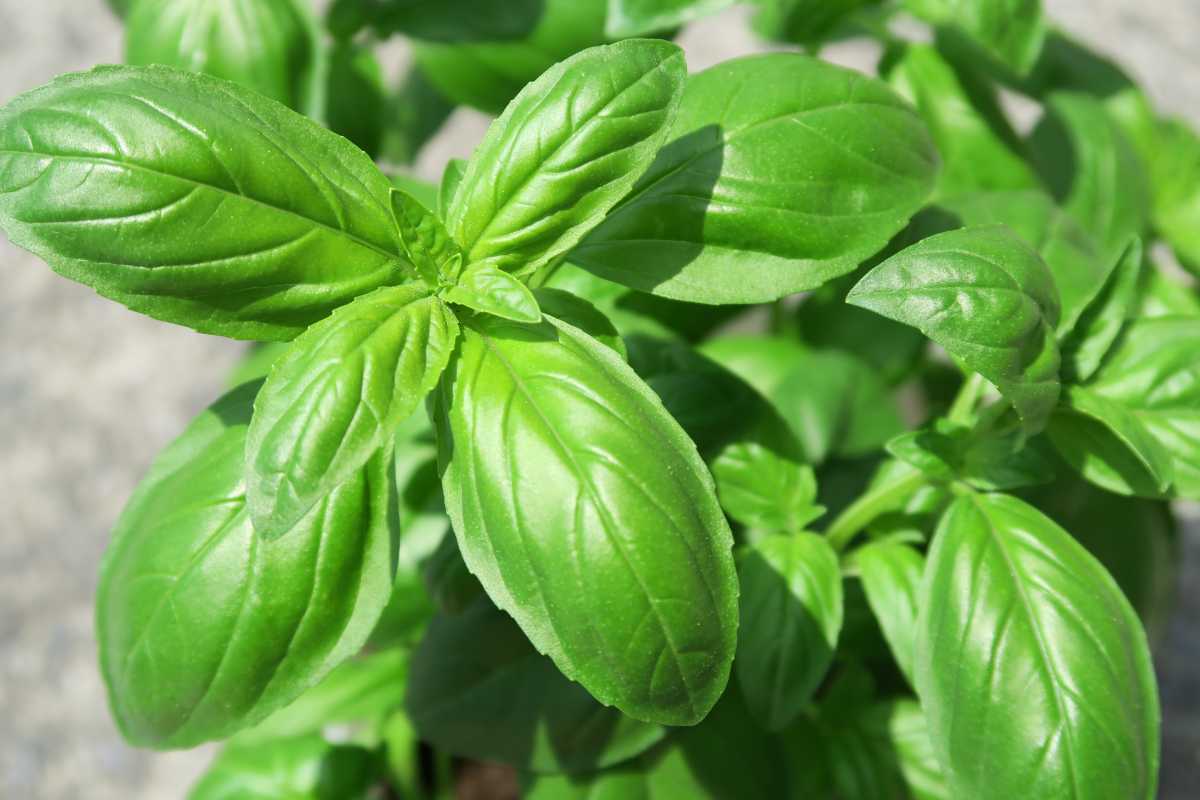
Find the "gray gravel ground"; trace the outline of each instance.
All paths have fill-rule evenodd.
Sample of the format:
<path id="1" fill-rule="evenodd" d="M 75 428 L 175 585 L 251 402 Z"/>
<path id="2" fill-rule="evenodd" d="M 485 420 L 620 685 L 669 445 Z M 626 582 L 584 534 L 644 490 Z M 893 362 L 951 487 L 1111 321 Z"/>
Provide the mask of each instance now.
<path id="1" fill-rule="evenodd" d="M 123 745 L 109 719 L 95 661 L 91 614 L 96 568 L 111 525 L 130 491 L 156 452 L 220 391 L 223 379 L 243 346 L 148 320 L 52 274 L 50 270 L 0 237 L 0 576 L 0 798 L 160 800 L 181 796 L 209 758 L 208 750 L 163 754 L 140 752 Z M 1200 122 L 1200 0 L 1044 0 L 1051 17 L 1092 44 L 1119 57 L 1146 86 L 1159 107 Z M 120 59 L 120 28 L 99 0 L 0 0 L 0 103 L 61 73 Z M 1180 612 L 1159 657 L 1165 712 L 1163 799 L 1195 798 L 1200 773 L 1200 517 L 1190 508 Z M 726 18 L 703 23 L 683 34 L 692 68 L 700 68 L 756 47 L 740 22 Z M 449 155 L 465 155 L 487 124 L 479 115 L 460 111 L 420 160 L 419 171 L 434 176 Z M 861 67 L 869 54 L 854 48 L 837 48 L 834 59 Z"/>

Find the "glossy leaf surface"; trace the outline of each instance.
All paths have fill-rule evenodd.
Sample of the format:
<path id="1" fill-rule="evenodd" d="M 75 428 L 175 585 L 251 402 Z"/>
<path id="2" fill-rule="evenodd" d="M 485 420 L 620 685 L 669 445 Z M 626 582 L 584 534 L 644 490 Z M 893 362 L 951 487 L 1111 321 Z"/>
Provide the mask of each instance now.
<path id="1" fill-rule="evenodd" d="M 566 253 L 622 198 L 653 159 L 667 135 L 687 75 L 682 51 L 668 42 L 656 40 L 630 40 L 587 50 L 555 65 L 526 87 L 495 121 L 473 155 L 449 208 L 446 225 L 465 251 L 468 263 L 487 260 L 506 270 L 528 273 Z"/>
<path id="2" fill-rule="evenodd" d="M 1038 256 L 1003 225 L 960 229 L 928 238 L 907 249 L 870 271 L 850 292 L 846 301 L 917 328 L 968 368 L 988 378 L 1011 401 L 1031 432 L 1042 428 L 1059 395 L 1059 355 L 1053 331 L 1059 316 L 1059 299 L 1051 274 Z"/>
<path id="3" fill-rule="evenodd" d="M 446 502 L 465 561 L 498 606 L 511 613 L 533 644 L 601 701 L 639 719 L 668 724 L 693 724 L 704 717 L 724 688 L 734 648 L 737 607 L 731 535 L 696 447 L 619 355 L 577 329 L 549 317 L 536 327 L 480 316 L 465 324 L 460 348 L 439 389 L 435 413 Z"/>
<path id="4" fill-rule="evenodd" d="M 411 195 L 401 190 L 393 189 L 391 193 L 391 204 L 398 228 L 402 247 L 417 272 L 431 288 L 456 281 L 462 263 L 462 253 L 439 219 Z"/>
<path id="5" fill-rule="evenodd" d="M 421 287 L 403 286 L 380 289 L 345 306 L 295 340 L 287 353 L 276 363 L 255 403 L 255 411 L 247 439 L 248 503 L 258 534 L 270 539 L 281 535 L 334 487 L 351 475 L 387 440 L 433 388 L 449 360 L 459 328 L 451 310 Z"/>
<path id="6" fill-rule="evenodd" d="M 324 498 L 282 539 L 268 543 L 254 532 L 246 506 L 243 473 L 245 440 L 256 383 L 234 390 L 202 415 L 160 455 L 121 515 L 102 564 L 96 606 L 100 661 L 116 723 L 130 743 L 156 747 L 185 747 L 228 736 L 289 703 L 362 647 L 385 605 L 392 584 L 395 528 L 389 479 L 390 453 L 383 451 Z"/>
<path id="7" fill-rule="evenodd" d="M 1126 800 L 1154 798 L 1159 756 L 1159 714 L 1154 675 L 1145 638 L 1138 619 L 1112 578 L 1070 535 L 1032 507 L 1010 496 L 960 496 L 944 517 L 936 535 L 922 589 L 915 679 L 937 754 L 946 769 L 952 796 L 986 800 L 1024 796 Z"/>
<path id="8" fill-rule="evenodd" d="M 376 777 L 375 759 L 370 750 L 358 746 L 329 744 L 319 734 L 271 740 L 255 744 L 237 744 L 227 747 L 188 794 L 189 800 L 358 800 L 365 800 Z"/>
<path id="9" fill-rule="evenodd" d="M 790 52 L 733 59 L 690 77 L 668 143 L 622 203 L 571 254 L 572 262 L 608 279 L 661 296 L 710 304 L 763 302 L 815 287 L 850 270 L 888 243 L 931 192 L 937 161 L 926 129 L 914 111 L 884 84 L 852 71 Z"/>
<path id="10" fill-rule="evenodd" d="M 1075 325 L 1066 337 L 1060 340 L 1064 378 L 1081 381 L 1087 379 L 1093 374 L 1118 338 L 1127 319 L 1133 315 L 1137 305 L 1139 284 L 1143 268 L 1144 249 L 1141 240 L 1135 238 L 1126 248 L 1098 294 L 1083 308 Z"/>
<path id="11" fill-rule="evenodd" d="M 779 730 L 788 725 L 811 699 L 831 663 L 843 618 L 842 585 L 837 555 L 824 538 L 810 533 L 770 536 L 759 541 L 739 559 L 741 617 L 735 668 L 740 686 L 752 713 L 769 730 Z"/>
<path id="12" fill-rule="evenodd" d="M 905 544 L 882 541 L 869 544 L 856 551 L 854 557 L 868 602 L 897 663 L 905 677 L 912 683 L 920 586 L 926 561 L 921 553 Z"/>
<path id="13" fill-rule="evenodd" d="M 406 709 L 419 735 L 441 751 L 459 756 L 498 761 L 533 772 L 591 771 L 634 757 L 661 740 L 666 731 L 660 726 L 637 721 L 597 702 L 582 686 L 565 678 L 548 658 L 538 653 L 509 616 L 496 608 L 485 598 L 479 598 L 461 615 L 437 615 L 414 654 Z"/>
<path id="14" fill-rule="evenodd" d="M 535 323 L 540 321 L 542 314 L 534 295 L 519 279 L 489 263 L 482 263 L 467 268 L 459 277 L 457 283 L 443 291 L 442 296 L 447 302 L 464 306 L 468 308 L 518 322 Z"/>
<path id="15" fill-rule="evenodd" d="M 779 448 L 778 437 L 773 445 L 754 440 L 738 441 L 725 448 L 712 463 L 712 470 L 722 507 L 732 518 L 752 529 L 776 532 L 798 533 L 810 522 L 823 514 L 825 510 L 816 503 L 817 485 L 812 468 L 803 462 L 798 452 L 788 452 L 791 448 Z"/>
<path id="16" fill-rule="evenodd" d="M 46 260 L 56 271 L 140 312 L 202 331 L 241 338 L 290 339 L 340 305 L 375 287 L 404 280 L 412 273 L 402 257 L 388 199 L 389 185 L 367 156 L 340 137 L 253 92 L 214 78 L 158 67 L 102 67 L 90 72 L 65 76 L 0 108 L 0 224 L 13 242 Z"/>

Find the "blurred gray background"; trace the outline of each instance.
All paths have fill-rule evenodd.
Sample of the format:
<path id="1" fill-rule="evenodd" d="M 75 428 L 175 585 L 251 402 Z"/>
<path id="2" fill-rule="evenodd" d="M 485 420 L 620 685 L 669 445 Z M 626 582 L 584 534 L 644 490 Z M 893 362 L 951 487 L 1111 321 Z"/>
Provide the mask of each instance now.
<path id="1" fill-rule="evenodd" d="M 222 390 L 224 377 L 245 346 L 143 318 L 55 274 L 0 236 L 0 798 L 160 800 L 181 797 L 211 756 L 211 749 L 160 754 L 133 750 L 122 743 L 109 718 L 94 651 L 92 602 L 97 564 L 122 504 L 156 452 Z M 1160 109 L 1200 122 L 1200 0 L 1043 0 L 1050 18 L 1095 47 L 1116 56 L 1146 88 Z M 101 0 L 0 0 L 0 104 L 60 73 L 121 60 L 121 28 Z M 1163 799 L 1197 798 L 1200 785 L 1200 532 L 1195 508 L 1190 508 L 1181 607 L 1159 656 L 1165 716 Z M 681 40 L 694 70 L 758 48 L 735 11 L 685 30 Z M 487 125 L 483 116 L 460 110 L 422 156 L 417 172 L 435 179 L 447 157 L 467 155 Z M 874 58 L 870 50 L 841 44 L 829 55 L 842 63 L 867 68 Z"/>

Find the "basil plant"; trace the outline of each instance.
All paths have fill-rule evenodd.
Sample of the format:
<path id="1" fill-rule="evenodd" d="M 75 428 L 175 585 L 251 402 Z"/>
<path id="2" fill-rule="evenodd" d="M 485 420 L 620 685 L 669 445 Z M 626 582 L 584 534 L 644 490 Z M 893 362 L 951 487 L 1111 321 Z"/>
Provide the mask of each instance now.
<path id="1" fill-rule="evenodd" d="M 1194 283 L 1159 265 L 1168 247 L 1184 267 L 1200 271 L 1200 139 L 1185 123 L 1162 119 L 1119 68 L 1053 29 L 1034 0 L 756 1 L 753 27 L 777 46 L 690 74 L 674 30 L 731 2 L 675 0 L 497 2 L 338 0 L 323 21 L 294 0 L 135 0 L 125 4 L 128 64 L 62 76 L 0 108 L 0 229 L 59 273 L 152 318 L 258 344 L 224 394 L 161 453 L 121 514 L 101 566 L 95 630 L 113 718 L 130 744 L 165 749 L 229 740 L 193 798 L 447 797 L 470 784 L 495 796 L 704 798 L 1151 800 L 1160 760 L 1160 713 L 1150 648 L 1170 610 L 1177 542 L 1171 500 L 1200 498 L 1200 311 Z M 447 163 L 439 187 L 419 182 L 402 169 L 458 103 L 499 113 L 468 160 Z M 883 49 L 875 78 L 818 59 L 821 43 L 850 36 L 874 38 Z M 415 63 L 393 86 L 371 49 L 391 35 L 408 36 Z M 1043 113 L 1029 134 L 1016 132 L 998 101 L 1000 88 L 1025 94 Z M 890 23 L 898 15 L 928 22 L 936 35 L 909 42 Z"/>

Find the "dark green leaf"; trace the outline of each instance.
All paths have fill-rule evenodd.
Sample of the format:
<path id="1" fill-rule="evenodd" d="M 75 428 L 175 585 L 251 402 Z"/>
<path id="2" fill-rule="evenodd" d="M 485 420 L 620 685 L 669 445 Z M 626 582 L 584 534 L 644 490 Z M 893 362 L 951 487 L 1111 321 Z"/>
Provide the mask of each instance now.
<path id="1" fill-rule="evenodd" d="M 616 352 L 625 360 L 628 356 L 626 345 L 611 321 L 595 306 L 586 300 L 566 291 L 543 287 L 533 292 L 538 306 L 546 313 L 579 329 Z"/>
<path id="2" fill-rule="evenodd" d="M 542 314 L 535 296 L 519 279 L 487 262 L 466 268 L 458 278 L 456 283 L 443 291 L 441 295 L 447 302 L 464 306 L 473 310 L 519 322 L 534 323 L 541 321 Z"/>
<path id="3" fill-rule="evenodd" d="M 614 39 L 646 35 L 676 28 L 732 5 L 736 0 L 608 0 L 607 35 Z"/>
<path id="4" fill-rule="evenodd" d="M 334 42 L 326 55 L 324 120 L 330 129 L 346 138 L 369 155 L 379 156 L 384 133 L 384 112 L 386 105 L 387 90 L 381 66 L 371 50 L 350 42 Z M 412 160 L 388 159 L 399 165 Z M 389 130 L 394 123 L 389 119 Z"/>
<path id="5" fill-rule="evenodd" d="M 447 226 L 466 253 L 468 263 L 487 260 L 506 270 L 528 274 L 569 251 L 623 197 L 654 158 L 669 131 L 687 74 L 682 50 L 660 40 L 629 40 L 586 50 L 556 65 L 524 89 L 495 121 L 473 155 L 448 211 Z"/>
<path id="6" fill-rule="evenodd" d="M 437 615 L 413 656 L 407 704 L 408 714 L 423 739 L 442 751 L 459 756 L 496 761 L 537 772 L 584 771 L 602 768 L 640 754 L 664 737 L 664 728 L 634 720 L 597 702 L 582 686 L 564 677 L 547 657 L 539 654 L 509 616 L 495 608 L 486 598 L 478 598 L 469 609 L 455 616 Z"/>
<path id="7" fill-rule="evenodd" d="M 354 746 L 329 744 L 317 734 L 250 744 L 237 744 L 227 747 L 188 794 L 189 800 L 333 800 L 365 800 L 376 777 L 376 760 L 369 750 Z"/>
<path id="8" fill-rule="evenodd" d="M 1046 27 L 1041 8 L 1041 0 L 904 0 L 904 5 L 915 15 L 935 25 L 953 26 L 997 61 L 1021 75 L 1029 73 L 1038 60 L 1046 35 Z"/>
<path id="9" fill-rule="evenodd" d="M 207 0 L 133 0 L 126 21 L 125 62 L 132 65 L 159 64 L 207 74 L 237 83 L 301 111 L 309 104 L 316 57 L 316 40 L 307 15 L 294 0 L 227 0 L 218 4 Z"/>
<path id="10" fill-rule="evenodd" d="M 849 70 L 790 52 L 734 59 L 690 77 L 667 145 L 621 205 L 570 254 L 572 262 L 611 280 L 664 297 L 714 304 L 763 302 L 818 286 L 849 271 L 884 246 L 922 204 L 932 188 L 937 158 L 920 117 L 885 85 Z"/>
<path id="11" fill-rule="evenodd" d="M 767 38 L 809 45 L 819 44 L 824 37 L 837 30 L 838 25 L 851 18 L 854 13 L 865 6 L 877 4 L 878 0 L 759 0 L 759 10 L 754 19 L 753 26 L 758 33 Z"/>
<path id="12" fill-rule="evenodd" d="M 920 552 L 907 545 L 884 541 L 869 544 L 855 551 L 854 557 L 868 602 L 901 672 L 912 684 L 918 609 L 918 595 L 926 561 Z"/>
<path id="13" fill-rule="evenodd" d="M 234 733 L 289 703 L 362 647 L 386 603 L 392 581 L 395 548 L 389 449 L 380 450 L 364 467 L 321 500 L 287 537 L 268 543 L 254 532 L 246 507 L 243 474 L 245 440 L 256 383 L 236 389 L 203 414 L 160 456 L 122 513 L 102 565 L 96 604 L 100 661 L 116 722 L 130 743 L 158 747 L 185 747 Z"/>
<path id="14" fill-rule="evenodd" d="M 1143 249 L 1141 239 L 1135 238 L 1128 245 L 1105 282 L 1099 294 L 1084 308 L 1072 330 L 1060 342 L 1064 377 L 1078 381 L 1086 380 L 1093 374 L 1117 339 L 1127 319 L 1134 314 L 1138 298 L 1138 287 L 1142 271 Z"/>
<path id="15" fill-rule="evenodd" d="M 766 536 L 740 557 L 738 566 L 741 591 L 741 612 L 735 668 L 740 687 L 755 718 L 769 730 L 780 730 L 789 724 L 809 702 L 828 671 L 843 620 L 842 583 L 837 555 L 824 538 L 810 533 Z"/>
<path id="16" fill-rule="evenodd" d="M 258 533 L 268 540 L 280 536 L 332 489 L 356 471 L 386 441 L 432 389 L 449 361 L 459 330 L 451 309 L 419 287 L 404 286 L 380 289 L 344 307 L 297 338 L 288 351 L 274 366 L 258 398 L 246 445 L 248 506 Z"/>
<path id="17" fill-rule="evenodd" d="M 391 194 L 391 204 L 398 228 L 402 247 L 415 269 L 428 286 L 437 287 L 458 281 L 464 255 L 438 218 L 415 198 L 402 190 L 392 189 Z"/>
<path id="18" fill-rule="evenodd" d="M 0 111 L 0 223 L 14 243 L 45 259 L 58 272 L 150 316 L 237 338 L 290 339 L 337 307 L 376 286 L 403 281 L 411 271 L 399 254 L 399 242 L 388 200 L 389 185 L 367 156 L 334 134 L 251 91 L 210 77 L 158 67 L 102 67 L 88 73 L 66 76 L 20 97 Z"/>
<path id="19" fill-rule="evenodd" d="M 381 133 L 380 157 L 388 163 L 410 165 L 414 163 L 424 147 L 443 125 L 454 110 L 454 104 L 446 98 L 433 86 L 420 68 L 414 65 L 407 72 L 398 89 L 385 99 L 381 115 L 383 126 Z M 452 158 L 449 164 L 460 160 Z M 436 205 L 428 205 L 432 210 Z"/>
<path id="20" fill-rule="evenodd" d="M 846 301 L 919 329 L 970 370 L 983 374 L 1012 402 L 1030 433 L 1040 429 L 1057 401 L 1060 388 L 1058 377 L 1059 355 L 1053 332 L 1059 317 L 1059 300 L 1052 276 L 1040 258 L 1003 225 L 961 229 L 927 238 L 874 268 L 852 289 Z"/>
<path id="21" fill-rule="evenodd" d="M 1119 403 L 1081 387 L 1070 387 L 1066 394 L 1064 407 L 1056 411 L 1047 428 L 1047 434 L 1061 456 L 1085 478 L 1101 487 L 1119 494 L 1147 497 L 1161 497 L 1167 494 L 1174 476 L 1172 455 L 1150 432 L 1135 413 Z"/>
<path id="22" fill-rule="evenodd" d="M 446 502 L 464 559 L 496 603 L 514 616 L 534 645 L 602 702 L 640 719 L 668 724 L 695 724 L 708 712 L 725 686 L 734 648 L 737 607 L 731 536 L 709 476 L 693 445 L 653 393 L 616 353 L 575 328 L 547 316 L 539 326 L 521 325 L 482 315 L 465 324 L 458 355 L 443 378 L 435 413 Z"/>
<path id="23" fill-rule="evenodd" d="M 916 682 L 936 752 L 947 769 L 951 796 L 979 800 L 1026 797 L 1130 800 L 1154 798 L 1159 758 L 1159 713 L 1154 675 L 1144 634 L 1132 608 L 1103 567 L 1063 530 L 1032 507 L 1010 496 L 961 496 L 947 512 L 936 535 L 921 593 Z"/>
<path id="24" fill-rule="evenodd" d="M 360 27 L 369 24 L 381 38 L 399 32 L 416 39 L 452 42 L 518 39 L 527 35 L 538 22 L 546 0 L 441 0 L 435 3 L 424 0 L 337 0 L 331 13 L 331 28 L 340 35 L 352 35 Z"/>
<path id="25" fill-rule="evenodd" d="M 468 609 L 483 593 L 482 585 L 468 570 L 462 558 L 454 535 L 448 532 L 435 550 L 422 566 L 422 574 L 429 595 L 444 614 L 458 614 Z"/>
<path id="26" fill-rule="evenodd" d="M 817 484 L 811 467 L 799 461 L 797 455 L 778 452 L 778 443 L 766 444 L 756 441 L 738 441 L 725 448 L 711 465 L 722 507 L 735 520 L 750 528 L 770 532 L 798 533 L 810 522 L 824 514 L 824 508 L 816 504 Z"/>
<path id="27" fill-rule="evenodd" d="M 961 479 L 977 489 L 1002 491 L 1046 482 L 1054 478 L 1053 466 L 1035 447 L 1027 446 L 1022 435 L 1016 430 L 975 430 L 943 419 L 937 419 L 932 426 L 902 434 L 887 443 L 888 452 L 925 473 L 933 481 L 948 482 Z"/>

